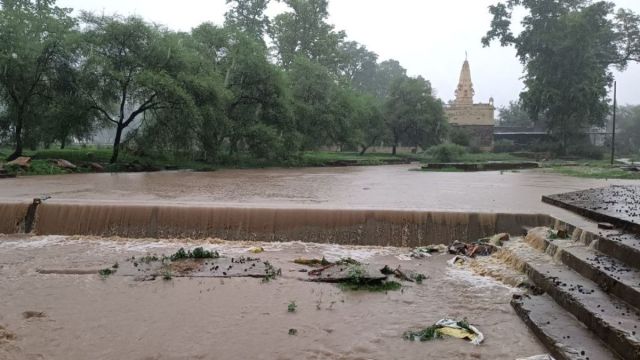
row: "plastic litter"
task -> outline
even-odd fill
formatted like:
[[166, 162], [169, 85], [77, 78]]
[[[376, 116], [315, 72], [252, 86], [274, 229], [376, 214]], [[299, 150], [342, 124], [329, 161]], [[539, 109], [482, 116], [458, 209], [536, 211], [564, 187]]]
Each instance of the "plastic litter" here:
[[248, 251], [254, 254], [256, 254], [263, 253], [265, 251], [264, 248], [260, 247], [253, 247], [248, 250]]
[[408, 340], [414, 341], [418, 340], [423, 342], [442, 338], [446, 336], [467, 340], [474, 345], [480, 345], [484, 340], [484, 336], [475, 326], [471, 325], [465, 320], [461, 321], [457, 321], [450, 319], [441, 319], [432, 326], [417, 332], [413, 332], [409, 331], [404, 333], [403, 337]]

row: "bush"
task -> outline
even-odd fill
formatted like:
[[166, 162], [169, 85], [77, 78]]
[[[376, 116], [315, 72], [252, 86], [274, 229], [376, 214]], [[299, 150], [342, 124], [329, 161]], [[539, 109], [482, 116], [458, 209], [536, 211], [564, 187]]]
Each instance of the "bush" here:
[[468, 147], [468, 152], [472, 154], [478, 154], [483, 153], [482, 149], [478, 146], [477, 145], [473, 145]]
[[499, 140], [494, 143], [493, 152], [496, 153], [508, 153], [513, 152], [517, 150], [516, 146], [514, 142], [510, 140]]
[[602, 160], [604, 157], [606, 149], [603, 147], [599, 147], [594, 145], [589, 142], [581, 142], [583, 143], [574, 144], [568, 146], [567, 153], [571, 155], [589, 159], [596, 160]]
[[462, 128], [456, 127], [454, 127], [451, 131], [449, 135], [449, 140], [450, 138], [451, 143], [462, 146], [466, 147], [470, 145], [470, 136], [468, 132]]
[[535, 153], [544, 153], [557, 154], [561, 152], [561, 146], [558, 141], [542, 140], [543, 141], [538, 140], [533, 142], [525, 148], [527, 151]]
[[455, 144], [448, 143], [431, 147], [426, 151], [431, 157], [440, 162], [451, 162], [459, 160], [465, 155], [466, 149], [462, 146]]

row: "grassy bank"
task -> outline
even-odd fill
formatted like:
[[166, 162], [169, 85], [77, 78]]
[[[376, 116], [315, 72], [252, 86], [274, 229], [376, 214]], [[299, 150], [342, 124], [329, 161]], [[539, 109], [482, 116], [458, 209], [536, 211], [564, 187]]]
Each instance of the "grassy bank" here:
[[[369, 154], [361, 155], [356, 152], [307, 152], [283, 162], [258, 160], [242, 156], [225, 159], [217, 163], [163, 157], [137, 156], [125, 152], [121, 153], [118, 163], [110, 165], [111, 148], [76, 147], [62, 150], [57, 149], [26, 151], [24, 155], [32, 158], [31, 167], [25, 170], [14, 167], [8, 168], [9, 172], [22, 176], [49, 175], [90, 172], [95, 171], [88, 164], [93, 163], [101, 164], [106, 172], [125, 172], [171, 170], [213, 171], [224, 168], [308, 167], [343, 166], [372, 166], [406, 162], [412, 160], [426, 162], [439, 162], [426, 154]], [[640, 172], [625, 171], [616, 166], [612, 166], [606, 161], [582, 160], [567, 161], [553, 160], [543, 162], [541, 171], [577, 177], [603, 179], [627, 179], [640, 180]], [[532, 160], [505, 153], [465, 153], [455, 162], [478, 163], [490, 161], [498, 161], [515, 162]], [[63, 159], [79, 166], [73, 170], [61, 169], [51, 159]], [[11, 151], [7, 149], [0, 149], [0, 159], [4, 159]], [[429, 171], [447, 172], [461, 171], [453, 168]]]
[[576, 166], [550, 166], [544, 169], [543, 171], [551, 172], [564, 175], [583, 178], [604, 179], [619, 179], [640, 180], [640, 172], [626, 171], [618, 167], [607, 164], [592, 163], [588, 164], [584, 164]]
[[[34, 151], [25, 151], [24, 155], [32, 158], [31, 167], [27, 169], [21, 169], [17, 167], [7, 167], [10, 173], [14, 173], [21, 176], [48, 175], [89, 172], [94, 171], [89, 164], [95, 163], [102, 166], [106, 172], [122, 172], [176, 170], [213, 171], [224, 168], [256, 168], [279, 167], [314, 167], [337, 166], [373, 166], [404, 162], [408, 161], [407, 155], [394, 156], [390, 154], [366, 154], [362, 156], [355, 152], [306, 152], [285, 161], [268, 161], [251, 158], [247, 156], [239, 156], [231, 158], [227, 158], [215, 163], [162, 156], [136, 156], [125, 152], [121, 153], [117, 164], [109, 164], [111, 153], [111, 148], [82, 147], [63, 149], [46, 149]], [[78, 166], [78, 168], [73, 170], [62, 169], [54, 163], [52, 159], [64, 159]], [[0, 159], [4, 159], [11, 151], [7, 149], [0, 149]]]

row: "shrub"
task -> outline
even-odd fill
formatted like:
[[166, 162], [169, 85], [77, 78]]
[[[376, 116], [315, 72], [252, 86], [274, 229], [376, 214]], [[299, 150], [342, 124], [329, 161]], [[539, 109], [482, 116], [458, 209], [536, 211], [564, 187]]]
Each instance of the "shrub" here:
[[472, 145], [467, 148], [469, 153], [474, 154], [479, 154], [483, 152], [481, 148], [480, 147], [476, 145]]
[[595, 160], [603, 160], [605, 153], [606, 148], [596, 146], [588, 142], [580, 142], [582, 143], [575, 144], [568, 146], [567, 152], [568, 154], [585, 158]]
[[466, 149], [462, 146], [455, 144], [448, 143], [431, 147], [426, 152], [437, 161], [442, 162], [450, 162], [459, 160], [466, 154]]
[[454, 127], [451, 131], [449, 135], [449, 140], [450, 138], [451, 143], [462, 146], [466, 147], [470, 145], [470, 136], [468, 132], [462, 128], [456, 127]]
[[514, 142], [510, 140], [499, 140], [494, 143], [493, 152], [496, 153], [508, 153], [516, 151], [516, 146]]

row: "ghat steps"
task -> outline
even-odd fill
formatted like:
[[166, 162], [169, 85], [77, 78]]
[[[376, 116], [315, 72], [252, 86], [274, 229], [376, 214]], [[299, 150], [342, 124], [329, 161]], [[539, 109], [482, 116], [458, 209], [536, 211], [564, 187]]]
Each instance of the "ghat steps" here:
[[529, 231], [525, 239], [513, 241], [506, 244], [500, 256], [528, 275], [536, 290], [530, 295], [514, 298], [512, 304], [520, 316], [549, 348], [557, 359], [640, 359], [640, 271], [608, 253], [600, 252], [596, 241], [583, 241], [589, 237], [576, 228], [572, 239], [562, 240], [556, 238], [549, 228], [536, 228]]

